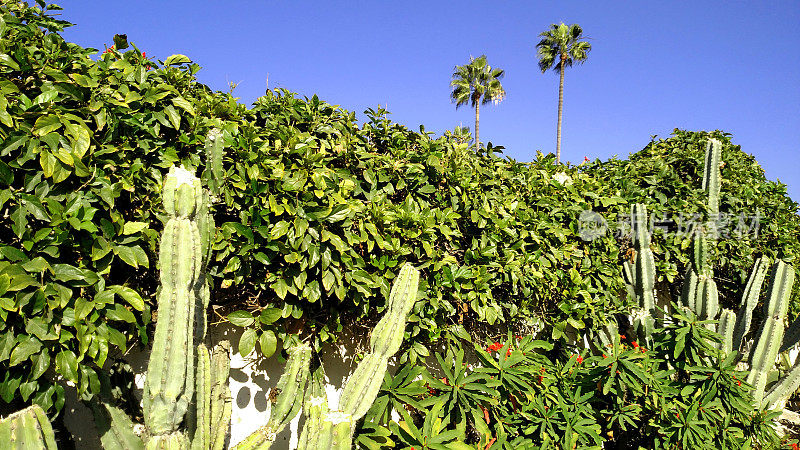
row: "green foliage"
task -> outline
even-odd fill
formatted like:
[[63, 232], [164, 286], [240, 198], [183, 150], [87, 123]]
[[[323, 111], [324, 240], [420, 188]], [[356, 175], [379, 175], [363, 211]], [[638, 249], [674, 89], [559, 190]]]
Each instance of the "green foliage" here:
[[0, 156], [0, 206], [4, 210], [0, 223], [3, 244], [0, 250], [0, 392], [5, 403], [17, 398], [41, 405], [46, 411], [63, 406], [63, 387], [56, 380], [74, 382], [80, 394], [96, 394], [101, 389], [97, 369], [126, 351], [137, 337], [147, 343], [152, 301], [157, 283], [154, 255], [161, 223], [158, 216], [163, 169], [183, 160], [189, 167], [197, 165], [197, 154], [190, 142], [204, 135], [208, 124], [241, 108], [235, 103], [226, 103], [223, 94], [213, 95], [193, 78], [197, 65], [158, 68], [158, 62], [148, 60], [134, 47], [124, 53], [109, 51], [95, 60], [89, 57], [97, 51], [65, 42], [58, 33], [68, 24], [52, 17], [59, 7], [3, 1], [0, 7]]
[[[645, 348], [634, 341], [618, 339], [597, 356], [565, 352], [527, 336], [518, 340], [509, 335], [505, 341], [492, 344], [487, 351], [477, 347], [478, 360], [459, 370], [482, 374], [472, 381], [485, 387], [485, 392], [496, 391], [492, 398], [477, 398], [464, 406], [469, 412], [464, 415], [447, 413], [448, 403], [455, 405], [451, 397], [432, 387], [431, 392], [414, 391], [415, 405], [396, 409], [402, 420], [395, 422], [368, 415], [362, 429], [369, 434], [386, 422], [394, 435], [385, 439], [417, 447], [444, 442], [456, 442], [496, 449], [537, 448], [657, 448], [775, 448], [779, 441], [770, 423], [776, 413], [753, 413], [751, 387], [742, 381], [745, 374], [736, 370], [734, 357], [720, 358], [715, 345], [720, 337], [707, 329], [707, 323], [690, 314], [672, 316], [653, 331], [653, 348]], [[387, 379], [381, 395], [390, 395], [393, 382]], [[426, 367], [424, 376], [429, 384], [432, 377]], [[475, 418], [465, 423], [464, 416]], [[406, 386], [420, 382], [407, 381]]]
[[[654, 140], [641, 151], [631, 155], [628, 160], [612, 160], [587, 164], [584, 169], [600, 179], [606, 180], [628, 202], [645, 204], [656, 225], [652, 240], [652, 249], [657, 261], [657, 284], [677, 298], [691, 263], [691, 235], [688, 228], [692, 223], [702, 222], [711, 213], [707, 204], [708, 197], [702, 187], [705, 151], [708, 138], [718, 139], [722, 143], [721, 154], [719, 212], [726, 215], [720, 225], [730, 233], [721, 235], [710, 256], [718, 285], [720, 307], [733, 308], [738, 304], [749, 274], [759, 256], [793, 263], [800, 253], [800, 220], [797, 203], [787, 196], [785, 184], [767, 180], [763, 170], [752, 155], [744, 152], [740, 146], [733, 145], [729, 134], [717, 131], [709, 133], [676, 130], [671, 138]], [[796, 286], [792, 291], [789, 317], [794, 318], [800, 311], [800, 287]], [[627, 237], [620, 235], [620, 246], [625, 248]]]

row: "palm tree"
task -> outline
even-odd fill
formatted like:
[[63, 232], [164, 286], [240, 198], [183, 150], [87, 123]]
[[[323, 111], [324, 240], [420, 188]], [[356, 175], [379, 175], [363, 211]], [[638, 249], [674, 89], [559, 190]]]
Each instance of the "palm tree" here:
[[558, 110], [557, 141], [557, 159], [560, 163], [561, 139], [561, 131], [563, 104], [564, 68], [573, 66], [573, 62], [584, 63], [591, 48], [591, 43], [579, 40], [583, 38], [581, 26], [574, 24], [567, 26], [563, 22], [557, 25], [552, 23], [550, 30], [540, 33], [541, 41], [536, 45], [539, 61], [538, 65], [544, 74], [550, 68], [560, 73]]
[[450, 96], [452, 101], [456, 102], [456, 108], [469, 103], [475, 108], [475, 141], [476, 149], [479, 148], [479, 107], [481, 103], [485, 104], [491, 102], [498, 104], [505, 96], [505, 92], [499, 80], [504, 76], [504, 70], [490, 67], [487, 63], [485, 54], [477, 58], [470, 57], [469, 64], [455, 67], [450, 85], [452, 89]]

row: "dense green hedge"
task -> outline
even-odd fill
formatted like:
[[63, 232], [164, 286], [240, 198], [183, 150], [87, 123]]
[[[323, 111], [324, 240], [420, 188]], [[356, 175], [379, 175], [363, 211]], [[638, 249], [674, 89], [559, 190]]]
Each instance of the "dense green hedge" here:
[[[697, 209], [699, 139], [682, 154], [684, 135], [654, 143], [628, 161], [597, 162], [575, 167], [556, 164], [552, 156], [539, 155], [531, 164], [500, 157], [501, 147], [489, 147], [478, 153], [450, 135], [438, 137], [391, 122], [383, 110], [367, 110], [367, 121], [360, 126], [352, 113], [314, 98], [300, 99], [285, 90], [269, 91], [248, 109], [228, 94], [212, 91], [194, 79], [199, 67], [180, 54], [161, 62], [147, 60], [137, 48], [102, 53], [65, 42], [58, 34], [67, 24], [50, 16], [53, 6], [34, 8], [3, 0], [0, 12], [0, 219], [0, 397], [5, 401], [37, 402], [47, 408], [63, 404], [62, 379], [76, 383], [82, 393], [99, 391], [98, 368], [118, 359], [131, 345], [148, 340], [156, 280], [155, 250], [163, 216], [159, 206], [161, 177], [173, 163], [204, 171], [204, 140], [213, 127], [224, 130], [223, 184], [213, 206], [218, 232], [214, 246], [212, 310], [227, 317], [250, 330], [240, 349], [246, 354], [259, 343], [266, 356], [291, 334], [313, 335], [316, 346], [335, 338], [342, 326], [363, 327], [366, 334], [401, 262], [409, 261], [423, 269], [422, 298], [412, 315], [404, 361], [429, 354], [426, 345], [447, 332], [480, 339], [501, 334], [506, 326], [525, 330], [545, 324], [557, 340], [568, 327], [584, 328], [625, 307], [620, 267], [628, 239], [608, 233], [588, 242], [581, 239], [578, 217], [583, 210], [596, 210], [612, 223], [659, 185], [687, 195], [688, 207], [670, 193], [665, 202], [672, 210]], [[721, 242], [726, 258], [720, 264], [738, 272], [749, 266], [752, 251], [793, 259], [799, 230], [795, 207], [780, 185], [765, 181], [757, 165], [729, 146], [723, 156], [742, 170], [722, 175], [753, 191], [738, 204], [725, 195], [732, 185], [723, 184], [723, 208], [758, 207], [770, 218], [769, 230], [751, 242]], [[666, 238], [658, 243], [659, 273], [680, 278], [684, 240]]]

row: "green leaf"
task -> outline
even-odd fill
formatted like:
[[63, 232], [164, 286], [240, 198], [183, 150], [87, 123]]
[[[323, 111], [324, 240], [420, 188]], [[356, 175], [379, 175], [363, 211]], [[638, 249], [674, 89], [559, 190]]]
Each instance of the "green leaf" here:
[[184, 64], [193, 62], [188, 57], [182, 54], [175, 54], [168, 57], [164, 62], [164, 66], [170, 66]]
[[54, 115], [47, 115], [45, 116], [41, 116], [37, 119], [35, 123], [32, 131], [34, 135], [39, 136], [43, 136], [58, 129], [62, 127], [62, 124], [58, 116]]
[[163, 109], [169, 119], [170, 123], [175, 130], [178, 130], [180, 127], [180, 116], [179, 114], [172, 105], [168, 105]]
[[254, 349], [257, 338], [256, 329], [249, 328], [242, 333], [239, 341], [238, 348], [239, 352], [242, 357], [247, 357]]
[[272, 356], [275, 352], [277, 348], [277, 338], [275, 334], [272, 330], [265, 330], [261, 335], [258, 340], [261, 351], [264, 357], [268, 357]]
[[115, 34], [113, 38], [115, 49], [118, 51], [123, 50], [129, 48], [129, 45], [128, 40], [126, 34]]
[[74, 353], [68, 350], [64, 350], [56, 355], [56, 371], [62, 375], [68, 380], [76, 383], [79, 381], [78, 376], [78, 362]]
[[182, 97], [179, 96], [172, 99], [172, 103], [177, 107], [182, 109], [194, 117], [196, 115], [195, 111], [191, 103]]
[[106, 287], [118, 295], [135, 309], [139, 311], [143, 311], [145, 306], [145, 302], [142, 298], [137, 292], [130, 288], [125, 286], [114, 285]]
[[248, 327], [253, 324], [255, 320], [250, 312], [242, 310], [238, 310], [231, 313], [226, 317], [233, 325], [241, 327]]
[[149, 224], [144, 222], [129, 221], [124, 223], [123, 230], [123, 235], [128, 235], [137, 233], [148, 228]]
[[37, 353], [41, 350], [42, 346], [41, 342], [34, 337], [23, 335], [18, 336], [18, 345], [13, 350], [10, 357], [9, 366], [13, 367], [29, 359], [33, 354]]
[[121, 321], [129, 323], [135, 323], [136, 321], [134, 314], [130, 311], [120, 304], [116, 304], [111, 307], [105, 310], [106, 315], [107, 319]]
[[266, 325], [272, 324], [276, 321], [281, 318], [282, 314], [282, 309], [278, 308], [265, 308], [261, 313], [259, 318], [260, 322]]

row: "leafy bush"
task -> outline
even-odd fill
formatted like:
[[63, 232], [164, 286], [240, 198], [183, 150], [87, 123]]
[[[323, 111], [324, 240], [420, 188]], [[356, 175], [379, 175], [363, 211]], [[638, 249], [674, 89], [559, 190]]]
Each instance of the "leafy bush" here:
[[[213, 128], [220, 130], [225, 151], [214, 215], [219, 228], [209, 272], [214, 278], [212, 308], [248, 330], [241, 353], [258, 348], [267, 356], [294, 334], [311, 335], [316, 346], [335, 339], [342, 326], [371, 327], [399, 265], [410, 261], [423, 271], [421, 300], [412, 314], [402, 361], [414, 362], [429, 355], [428, 345], [449, 332], [478, 341], [501, 335], [506, 327], [525, 330], [546, 326], [555, 340], [605, 321], [606, 315], [627, 310], [620, 264], [629, 245], [607, 233], [591, 241], [581, 240], [579, 213], [594, 209], [613, 224], [630, 203], [650, 194], [672, 210], [698, 211], [695, 193], [700, 150], [683, 136], [653, 144], [629, 161], [600, 162], [574, 167], [556, 164], [553, 157], [540, 154], [529, 164], [501, 157], [502, 148], [490, 144], [478, 154], [457, 133], [435, 138], [421, 127], [417, 132], [390, 121], [385, 110], [367, 110], [367, 121], [360, 126], [352, 113], [316, 98], [300, 99], [286, 90], [269, 91], [248, 109], [229, 94], [212, 91], [194, 79], [199, 67], [182, 54], [152, 61], [134, 46], [99, 52], [65, 41], [58, 33], [70, 24], [51, 16], [59, 7], [37, 0], [37, 6], [2, 0], [0, 7], [0, 203], [0, 399], [36, 403], [55, 411], [63, 404], [63, 381], [73, 382], [87, 396], [99, 392], [99, 368], [119, 359], [136, 341], [146, 343], [152, 331], [151, 309], [157, 284], [154, 253], [164, 217], [159, 205], [162, 173], [176, 163], [202, 172], [206, 138]], [[744, 186], [741, 194], [722, 198], [723, 211], [758, 207], [769, 220], [758, 240], [751, 241], [754, 251], [791, 258], [796, 254], [797, 226], [796, 207], [777, 184], [766, 182], [754, 161], [740, 155], [724, 155], [734, 173], [722, 175]], [[666, 281], [679, 283], [685, 241], [667, 238], [656, 243]], [[752, 264], [746, 243], [725, 243], [722, 265], [736, 274]]]
[[[450, 376], [438, 380], [427, 368], [404, 368], [398, 380], [388, 376], [378, 400], [396, 398], [399, 391], [411, 397], [398, 409], [401, 421], [387, 423], [393, 434], [379, 438], [375, 430], [388, 422], [384, 408], [387, 402], [375, 405], [366, 416], [361, 445], [387, 445], [388, 440], [417, 448], [438, 448], [433, 444], [455, 440], [493, 449], [540, 448], [743, 448], [775, 448], [781, 443], [770, 423], [779, 413], [753, 411], [750, 386], [742, 381], [746, 374], [736, 371], [734, 358], [719, 354], [715, 346], [720, 337], [708, 330], [706, 323], [689, 313], [676, 315], [654, 334], [654, 348], [645, 348], [625, 336], [619, 336], [612, 345], [593, 354], [559, 351], [550, 344], [527, 337], [515, 339], [511, 336], [484, 349], [476, 345], [474, 349], [477, 361], [471, 364], [463, 363], [460, 340], [447, 354], [456, 358], [437, 358], [442, 372]], [[434, 435], [416, 432], [420, 429], [436, 431]], [[410, 379], [409, 374], [420, 372], [422, 378]], [[491, 397], [471, 393], [492, 393]]]

